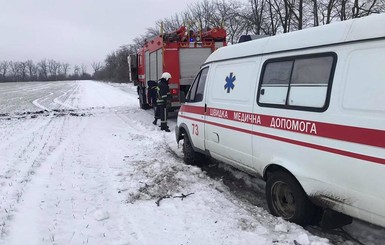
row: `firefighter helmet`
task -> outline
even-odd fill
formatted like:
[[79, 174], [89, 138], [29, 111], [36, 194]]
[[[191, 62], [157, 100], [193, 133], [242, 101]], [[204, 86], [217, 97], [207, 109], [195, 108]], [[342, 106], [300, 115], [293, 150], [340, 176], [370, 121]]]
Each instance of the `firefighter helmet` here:
[[166, 79], [167, 80], [171, 79], [171, 74], [167, 72], [164, 72], [161, 77], [162, 78]]

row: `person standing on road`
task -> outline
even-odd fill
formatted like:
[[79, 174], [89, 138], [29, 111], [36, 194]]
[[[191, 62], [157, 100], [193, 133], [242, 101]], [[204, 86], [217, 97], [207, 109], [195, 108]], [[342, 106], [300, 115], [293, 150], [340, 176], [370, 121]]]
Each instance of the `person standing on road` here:
[[158, 86], [157, 82], [152, 80], [150, 80], [147, 82], [148, 88], [148, 93], [150, 100], [150, 104], [153, 108], [154, 112], [154, 119], [153, 124], [156, 125], [159, 118], [159, 112], [157, 104], [157, 100]]
[[167, 132], [170, 132], [169, 128], [167, 124], [167, 119], [168, 115], [167, 110], [167, 106], [170, 101], [170, 95], [171, 95], [168, 83], [171, 78], [171, 74], [167, 72], [164, 72], [161, 77], [161, 78], [158, 83], [158, 94], [157, 103], [159, 112], [159, 116], [161, 120], [161, 130], [163, 130]]

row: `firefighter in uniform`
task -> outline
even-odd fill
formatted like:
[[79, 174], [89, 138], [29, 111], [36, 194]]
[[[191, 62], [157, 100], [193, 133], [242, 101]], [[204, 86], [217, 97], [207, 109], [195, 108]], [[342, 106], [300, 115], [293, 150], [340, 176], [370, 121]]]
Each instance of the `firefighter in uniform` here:
[[163, 130], [167, 132], [170, 132], [169, 128], [167, 124], [167, 111], [168, 105], [171, 101], [170, 99], [171, 95], [168, 84], [170, 79], [171, 79], [171, 74], [167, 72], [164, 72], [161, 77], [161, 78], [158, 83], [158, 94], [157, 103], [159, 112], [159, 116], [161, 121], [161, 130]]

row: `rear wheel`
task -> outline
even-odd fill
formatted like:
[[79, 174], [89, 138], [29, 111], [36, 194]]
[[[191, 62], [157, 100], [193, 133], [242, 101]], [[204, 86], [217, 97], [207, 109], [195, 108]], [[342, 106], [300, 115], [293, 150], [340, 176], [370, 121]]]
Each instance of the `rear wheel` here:
[[286, 220], [292, 222], [302, 225], [308, 225], [313, 223], [317, 208], [309, 199], [307, 195], [299, 183], [291, 174], [284, 172], [273, 172], [269, 177], [266, 183], [266, 197], [268, 205], [270, 211], [273, 215], [281, 217]]
[[186, 164], [194, 165], [204, 160], [204, 155], [198, 152], [195, 152], [193, 148], [192, 144], [188, 136], [186, 134], [184, 137], [183, 148], [183, 152], [184, 156], [183, 158]]
[[149, 109], [150, 107], [147, 102], [146, 93], [145, 88], [141, 87], [138, 90], [139, 100], [139, 104], [141, 109]]

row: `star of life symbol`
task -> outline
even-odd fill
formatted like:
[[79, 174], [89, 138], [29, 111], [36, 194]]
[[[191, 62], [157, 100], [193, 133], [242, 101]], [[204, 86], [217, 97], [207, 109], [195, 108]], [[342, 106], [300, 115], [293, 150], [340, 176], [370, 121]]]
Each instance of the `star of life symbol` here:
[[230, 89], [233, 90], [235, 86], [234, 83], [234, 81], [237, 79], [235, 78], [237, 77], [233, 76], [233, 72], [231, 72], [229, 76], [226, 76], [226, 80], [225, 78], [226, 84], [224, 85], [224, 89], [227, 90], [227, 93], [230, 93]]

